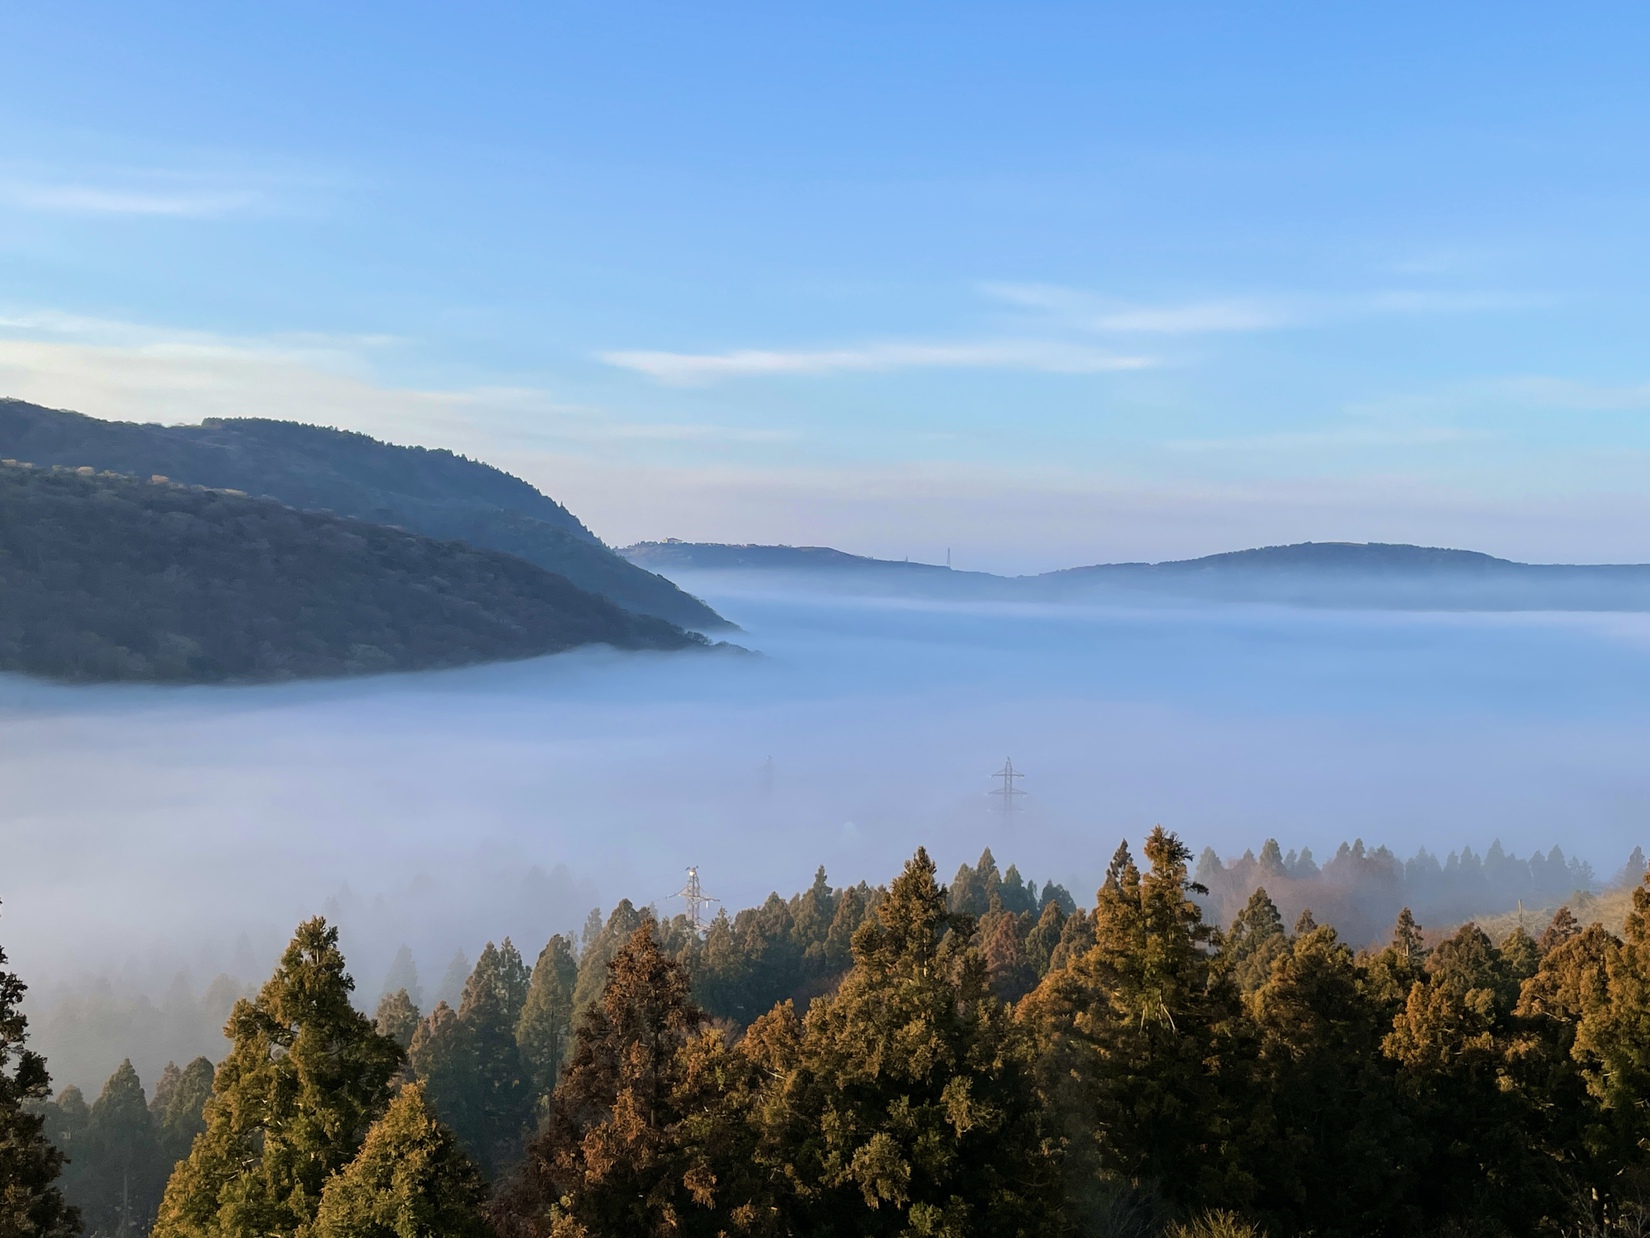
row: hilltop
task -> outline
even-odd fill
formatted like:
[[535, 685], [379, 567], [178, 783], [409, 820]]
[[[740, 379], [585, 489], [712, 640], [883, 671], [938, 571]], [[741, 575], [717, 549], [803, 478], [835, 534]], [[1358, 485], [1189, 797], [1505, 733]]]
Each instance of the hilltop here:
[[362, 434], [291, 422], [261, 419], [207, 419], [199, 425], [167, 426], [103, 420], [11, 399], [0, 399], [0, 456], [47, 466], [88, 467], [146, 478], [156, 474], [184, 484], [240, 490], [305, 510], [321, 510], [516, 555], [639, 614], [655, 616], [682, 627], [707, 630], [731, 626], [711, 609], [670, 582], [629, 562], [602, 543], [567, 509], [520, 478], [449, 451], [388, 444]]
[[634, 615], [548, 571], [510, 555], [240, 494], [81, 470], [41, 469], [7, 462], [0, 471], [0, 668], [76, 681], [248, 681], [442, 667], [546, 654], [597, 642], [625, 649], [679, 649], [704, 645], [704, 639], [657, 618]]
[[1468, 550], [1379, 543], [1311, 542], [1234, 551], [1185, 560], [1099, 564], [1017, 577], [953, 570], [945, 566], [861, 557], [825, 547], [741, 546], [664, 541], [639, 543], [620, 552], [655, 571], [689, 580], [699, 577], [762, 579], [787, 587], [805, 586], [836, 591], [963, 600], [1088, 601], [1161, 604], [1164, 600], [1246, 602], [1329, 608], [1475, 610], [1650, 610], [1650, 565], [1579, 565], [1522, 563]]

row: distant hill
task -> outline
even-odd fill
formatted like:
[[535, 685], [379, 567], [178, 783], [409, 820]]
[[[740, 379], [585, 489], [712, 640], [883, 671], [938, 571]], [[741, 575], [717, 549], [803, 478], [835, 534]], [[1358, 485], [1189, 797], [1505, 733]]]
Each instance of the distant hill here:
[[626, 649], [679, 649], [703, 645], [705, 639], [654, 617], [638, 616], [521, 558], [325, 513], [299, 511], [273, 500], [116, 475], [0, 464], [0, 669], [79, 681], [142, 680], [184, 682], [259, 680], [430, 668], [540, 655], [596, 642]]
[[327, 511], [517, 555], [636, 612], [663, 618], [680, 626], [708, 630], [731, 626], [710, 608], [665, 579], [632, 564], [604, 545], [568, 510], [519, 478], [448, 451], [390, 445], [358, 433], [264, 419], [208, 419], [196, 427], [106, 421], [10, 399], [0, 399], [0, 456], [42, 465], [85, 466], [138, 476], [162, 475], [174, 481], [270, 496], [299, 509]]
[[620, 552], [656, 572], [695, 581], [712, 576], [764, 579], [780, 584], [859, 593], [978, 600], [1147, 602], [1169, 599], [1260, 603], [1335, 608], [1474, 610], [1650, 610], [1650, 565], [1541, 565], [1520, 563], [1470, 551], [1382, 543], [1308, 543], [1251, 549], [1179, 561], [1104, 564], [1018, 577], [955, 571], [942, 566], [865, 558], [822, 547], [736, 546], [669, 541], [641, 543]]

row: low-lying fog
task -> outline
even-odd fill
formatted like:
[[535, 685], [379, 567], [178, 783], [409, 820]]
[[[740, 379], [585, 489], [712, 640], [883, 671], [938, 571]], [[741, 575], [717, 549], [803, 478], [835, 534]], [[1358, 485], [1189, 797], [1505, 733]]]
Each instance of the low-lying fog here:
[[[44, 1017], [70, 993], [195, 1000], [219, 972], [258, 981], [299, 918], [325, 909], [339, 920], [364, 1005], [372, 1005], [397, 947], [411, 945], [430, 1002], [453, 955], [510, 934], [530, 961], [545, 938], [624, 896], [671, 910], [687, 864], [733, 909], [805, 887], [821, 863], [835, 884], [887, 880], [920, 842], [948, 873], [990, 844], [1001, 865], [1089, 896], [1116, 843], [1162, 821], [1197, 847], [1234, 855], [1271, 837], [1322, 857], [1356, 835], [1399, 851], [1563, 846], [1608, 876], [1644, 836], [1650, 810], [1650, 615], [1360, 613], [1229, 607], [1163, 609], [926, 605], [727, 591], [709, 601], [746, 628], [738, 639], [765, 656], [583, 653], [457, 672], [281, 687], [78, 689], [0, 680], [0, 769], [4, 778], [0, 940], [29, 984], [43, 1050], [57, 1054], [59, 1081], [96, 1086], [114, 1063], [70, 1034], [87, 1016]], [[1006, 756], [1025, 772], [1023, 808], [1010, 823], [987, 794]]]

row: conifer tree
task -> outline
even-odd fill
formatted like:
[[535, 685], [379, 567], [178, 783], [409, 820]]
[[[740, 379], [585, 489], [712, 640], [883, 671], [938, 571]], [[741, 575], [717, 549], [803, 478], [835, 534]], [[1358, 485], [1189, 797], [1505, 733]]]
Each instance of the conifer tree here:
[[19, 1007], [27, 987], [15, 974], [6, 970], [7, 957], [0, 947], [0, 1234], [22, 1238], [68, 1238], [80, 1229], [78, 1212], [66, 1203], [56, 1183], [63, 1165], [63, 1154], [45, 1139], [45, 1116], [33, 1110], [50, 1096], [50, 1077], [43, 1057], [27, 1047], [27, 1021]]
[[579, 958], [579, 968], [574, 995], [574, 1010], [583, 1011], [599, 997], [608, 977], [608, 965], [642, 924], [652, 922], [652, 917], [637, 908], [627, 899], [621, 899], [604, 924], [597, 920], [598, 927], [593, 934], [586, 925], [586, 937]]
[[1244, 1199], [1252, 1189], [1240, 1159], [1229, 1155], [1223, 1132], [1229, 1123], [1226, 1097], [1237, 1085], [1234, 1055], [1223, 1051], [1238, 1010], [1236, 994], [1213, 969], [1210, 931], [1190, 894], [1202, 890], [1187, 878], [1188, 850], [1174, 835], [1157, 826], [1146, 842], [1147, 872], [1138, 870], [1126, 846], [1118, 848], [1099, 892], [1092, 919], [1093, 945], [1080, 955], [1066, 958], [1018, 1008], [1019, 1017], [1037, 1041], [1039, 1090], [1065, 1153], [1072, 1200], [1091, 1203], [1097, 1194], [1148, 1186], [1170, 1196], [1219, 1203]]
[[1243, 910], [1235, 917], [1223, 943], [1222, 960], [1242, 993], [1254, 993], [1269, 980], [1274, 961], [1288, 951], [1289, 943], [1280, 912], [1263, 887], [1257, 887]]
[[798, 1031], [793, 1017], [778, 1012], [751, 1030], [767, 1047], [763, 1072], [772, 1080], [766, 1101], [757, 1108], [765, 1125], [760, 1144], [768, 1174], [788, 1183], [792, 1223], [820, 1235], [1017, 1234], [1042, 1232], [1048, 1195], [1037, 1144], [1029, 1072], [1006, 1012], [988, 993], [984, 961], [970, 942], [971, 921], [950, 913], [926, 852], [919, 850], [853, 939], [854, 965], [834, 995], [815, 1001]]
[[1040, 980], [1050, 968], [1054, 952], [1059, 943], [1066, 919], [1065, 913], [1057, 902], [1045, 903], [1036, 922], [1027, 934], [1025, 944], [1025, 957], [1036, 978]]
[[1251, 1003], [1258, 1037], [1257, 1103], [1250, 1108], [1244, 1154], [1258, 1185], [1253, 1205], [1278, 1232], [1361, 1238], [1368, 1234], [1416, 1232], [1418, 1216], [1406, 1205], [1419, 1143], [1399, 1104], [1392, 1066], [1379, 1051], [1388, 1021], [1380, 1004], [1366, 993], [1351, 950], [1339, 941], [1333, 928], [1321, 927], [1285, 946]]
[[703, 1025], [704, 1013], [692, 1003], [687, 971], [660, 951], [651, 924], [643, 923], [612, 958], [600, 998], [579, 1018], [572, 1057], [554, 1095], [548, 1128], [531, 1146], [523, 1174], [523, 1196], [548, 1204], [536, 1227], [559, 1238], [660, 1235], [686, 1232], [706, 1211], [690, 1180], [691, 1165], [679, 1136], [685, 1047]]
[[531, 1095], [536, 1105], [549, 1097], [558, 1078], [572, 1032], [574, 987], [577, 979], [577, 965], [569, 940], [558, 934], [553, 936], [541, 952], [531, 975], [527, 997], [515, 1030], [516, 1041], [529, 1082]]
[[527, 1124], [531, 1102], [528, 1085], [516, 1039], [516, 1028], [528, 990], [528, 975], [518, 953], [506, 937], [503, 948], [488, 943], [466, 985], [457, 1019], [469, 1043], [468, 1054], [473, 1066], [472, 1084], [476, 1091], [466, 1109], [474, 1123], [468, 1130], [455, 1126], [455, 1130], [488, 1174], [495, 1174], [515, 1157]]
[[313, 1225], [305, 1231], [306, 1238], [492, 1238], [493, 1231], [483, 1212], [487, 1193], [477, 1170], [449, 1131], [442, 1127], [425, 1100], [421, 1084], [407, 1084], [368, 1133], [358, 1154], [343, 1170], [326, 1181]]
[[165, 1162], [145, 1094], [130, 1060], [125, 1060], [109, 1079], [90, 1113], [83, 1156], [85, 1162], [76, 1184], [76, 1201], [91, 1233], [122, 1234], [145, 1231], [159, 1204], [171, 1165]]
[[193, 1060], [181, 1071], [170, 1062], [156, 1086], [150, 1107], [164, 1161], [170, 1166], [187, 1155], [196, 1136], [205, 1129], [204, 1108], [212, 1093], [215, 1069], [211, 1061], [203, 1056]]
[[420, 1021], [420, 1014], [407, 989], [401, 988], [392, 993], [386, 993], [380, 1001], [374, 1016], [374, 1024], [379, 1033], [394, 1041], [405, 1051], [409, 1048]]
[[380, 997], [388, 997], [399, 991], [405, 991], [412, 1007], [422, 1007], [423, 994], [415, 961], [410, 948], [404, 943], [399, 949], [386, 976]]
[[387, 1104], [390, 1082], [402, 1060], [401, 1051], [350, 1004], [353, 986], [337, 944], [337, 930], [318, 917], [301, 925], [274, 973], [255, 999], [238, 1001], [225, 1032], [234, 1045], [218, 1071], [206, 1110], [206, 1128], [169, 1181], [154, 1232], [155, 1238], [240, 1238], [244, 1235], [292, 1235], [312, 1220], [326, 1179], [353, 1159], [368, 1128]]

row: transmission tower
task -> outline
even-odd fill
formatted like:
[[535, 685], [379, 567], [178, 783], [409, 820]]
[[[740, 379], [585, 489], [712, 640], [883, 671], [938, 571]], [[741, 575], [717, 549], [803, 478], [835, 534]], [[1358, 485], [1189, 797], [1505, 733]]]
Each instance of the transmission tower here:
[[687, 919], [695, 931], [703, 931], [705, 909], [711, 904], [718, 903], [719, 899], [708, 895], [703, 891], [696, 866], [686, 868], [687, 878], [685, 885], [676, 895], [684, 900]]
[[1015, 785], [1015, 780], [1025, 777], [1013, 767], [1011, 758], [1005, 758], [1004, 767], [991, 776], [1001, 780], [1001, 787], [988, 793], [1001, 799], [1001, 811], [1005, 820], [1012, 822], [1016, 809], [1016, 798], [1029, 794]]

